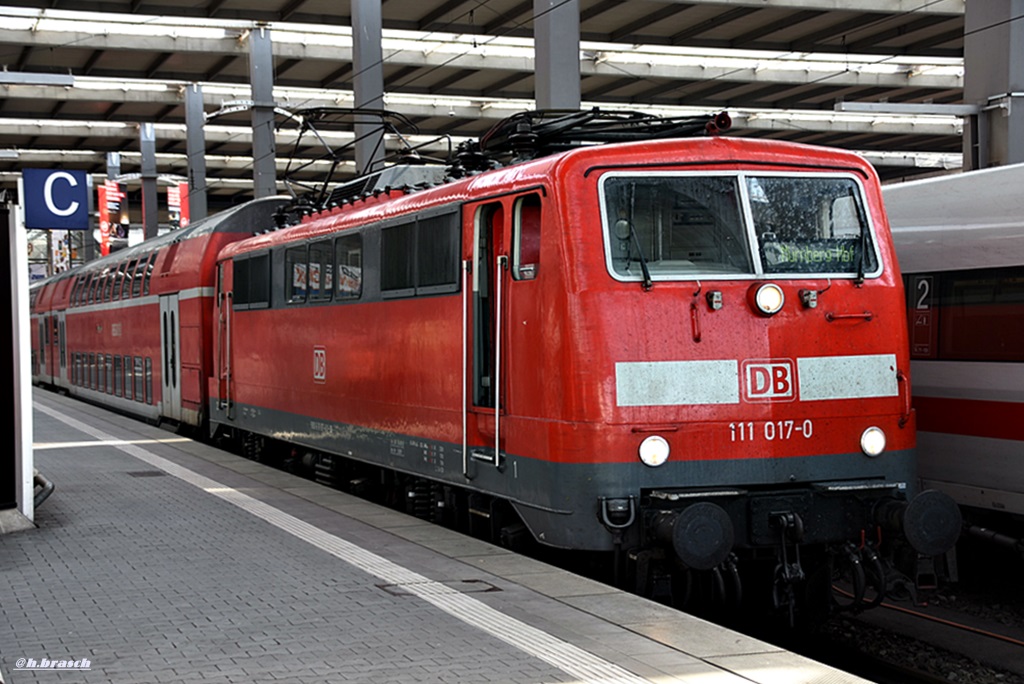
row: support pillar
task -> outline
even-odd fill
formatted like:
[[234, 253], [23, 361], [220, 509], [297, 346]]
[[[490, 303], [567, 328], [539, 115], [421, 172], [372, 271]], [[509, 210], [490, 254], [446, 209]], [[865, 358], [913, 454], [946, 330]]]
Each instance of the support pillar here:
[[158, 220], [159, 216], [155, 146], [155, 128], [153, 123], [143, 123], [140, 128], [141, 172], [142, 190], [142, 210], [144, 239], [150, 239], [157, 236], [159, 224]]
[[[351, 0], [351, 10], [353, 30], [353, 79], [355, 108], [383, 109], [383, 73], [381, 0]], [[376, 117], [367, 117], [361, 120], [357, 117], [354, 129], [356, 139], [355, 158], [357, 173], [369, 172], [377, 169], [383, 164], [384, 152], [383, 132]]]
[[976, 169], [1024, 162], [1024, 22], [1018, 20], [1024, 13], [1024, 0], [1005, 0], [1001, 2], [985, 2], [974, 0], [965, 4], [965, 74], [964, 101], [982, 107], [981, 113], [970, 118], [964, 141], [964, 170]]
[[0, 262], [9, 265], [9, 285], [1, 307], [11, 322], [11, 337], [3, 337], [4, 356], [13, 362], [0, 364], [0, 384], [7, 389], [9, 400], [4, 433], [8, 440], [0, 451], [0, 534], [32, 528], [34, 515], [34, 458], [32, 444], [33, 429], [31, 395], [30, 341], [31, 327], [29, 311], [27, 241], [26, 230], [15, 217], [15, 207], [5, 201], [0, 203], [0, 224], [7, 234], [0, 247]]
[[121, 156], [119, 152], [108, 152], [106, 156], [107, 167], [107, 171], [106, 175], [108, 180], [116, 181], [121, 174]]
[[273, 58], [270, 31], [266, 26], [255, 26], [249, 36], [250, 53], [249, 58], [252, 99], [252, 130], [254, 196], [258, 198], [276, 195], [276, 154], [273, 85]]
[[536, 108], [541, 109], [579, 109], [581, 104], [580, 67], [580, 16], [578, 0], [534, 0], [535, 82]]
[[193, 222], [207, 217], [206, 171], [205, 156], [205, 117], [202, 90], [200, 83], [191, 83], [186, 89], [185, 100], [186, 128], [188, 195], [189, 219]]

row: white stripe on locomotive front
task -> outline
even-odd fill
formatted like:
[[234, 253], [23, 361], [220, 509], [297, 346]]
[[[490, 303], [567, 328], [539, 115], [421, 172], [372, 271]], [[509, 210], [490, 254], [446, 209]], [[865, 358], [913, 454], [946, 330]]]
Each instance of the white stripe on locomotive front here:
[[[710, 404], [740, 404], [740, 361], [730, 359], [656, 362], [620, 362], [615, 365], [617, 406], [664, 406]], [[805, 401], [891, 397], [898, 396], [899, 390], [896, 375], [896, 356], [891, 354], [843, 356], [803, 357], [796, 359], [799, 399]]]
[[698, 404], [739, 404], [738, 362], [734, 360], [708, 360], [703, 361], [645, 362], [616, 363], [617, 406], [656, 406]]
[[804, 401], [886, 397], [898, 396], [899, 391], [896, 373], [896, 358], [894, 354], [812, 357], [797, 359], [800, 399]]

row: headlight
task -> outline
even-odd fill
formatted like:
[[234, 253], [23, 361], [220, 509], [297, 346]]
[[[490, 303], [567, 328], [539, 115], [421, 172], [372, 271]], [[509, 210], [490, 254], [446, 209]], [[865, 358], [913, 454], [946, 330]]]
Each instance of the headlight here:
[[783, 292], [779, 286], [771, 283], [760, 286], [757, 290], [755, 296], [755, 303], [758, 309], [765, 315], [773, 315], [780, 311], [783, 305], [785, 300]]
[[644, 439], [639, 448], [639, 458], [645, 465], [653, 467], [659, 466], [666, 462], [670, 453], [670, 446], [664, 438], [654, 435]]
[[861, 448], [864, 454], [870, 457], [875, 457], [879, 455], [884, 451], [886, 444], [886, 439], [885, 434], [879, 427], [868, 427], [862, 434], [860, 441]]

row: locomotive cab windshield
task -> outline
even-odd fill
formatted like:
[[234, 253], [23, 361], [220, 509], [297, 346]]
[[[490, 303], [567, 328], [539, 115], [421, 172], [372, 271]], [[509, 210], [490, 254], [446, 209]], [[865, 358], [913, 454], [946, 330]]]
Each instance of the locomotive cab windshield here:
[[610, 273], [617, 279], [627, 281], [650, 278], [656, 280], [772, 275], [858, 277], [880, 275], [881, 269], [860, 185], [853, 177], [833, 175], [748, 174], [638, 173], [608, 173], [601, 185], [601, 199], [606, 235], [606, 257]]

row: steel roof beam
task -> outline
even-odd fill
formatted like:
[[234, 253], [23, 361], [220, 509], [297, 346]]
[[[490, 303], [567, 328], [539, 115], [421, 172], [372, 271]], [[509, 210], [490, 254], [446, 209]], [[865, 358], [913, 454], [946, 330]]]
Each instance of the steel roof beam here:
[[[741, 81], [755, 80], [768, 82], [801, 83], [822, 78], [822, 69], [828, 69], [828, 61], [808, 60], [809, 69], [802, 71], [794, 65], [800, 60], [783, 60], [774, 58], [725, 60], [719, 55], [690, 55], [688, 60], [676, 54], [660, 52], [654, 45], [639, 49], [611, 49], [606, 45], [584, 43], [581, 47], [586, 58], [580, 63], [581, 75], [607, 75], [692, 80], [723, 79]], [[44, 25], [33, 31], [0, 27], [0, 44], [60, 47], [72, 44], [80, 48], [153, 52], [218, 54], [237, 58], [246, 56], [246, 47], [238, 39], [237, 30], [227, 30], [222, 37], [178, 34], [173, 23], [166, 25], [168, 35], [139, 35], [130, 31], [133, 25], [125, 23], [124, 30], [103, 34], [86, 31], [49, 30]], [[434, 68], [518, 71], [531, 74], [537, 69], [531, 50], [514, 41], [492, 41], [472, 47], [470, 43], [442, 39], [418, 41], [414, 47], [409, 40], [385, 37], [382, 42], [384, 58], [389, 65]], [[837, 59], [828, 77], [831, 85], [886, 85], [892, 87], [932, 87], [944, 89], [963, 87], [962, 74], [932, 73], [939, 65], [920, 60], [902, 58], [886, 62], [900, 68], [882, 72], [869, 62], [855, 63]], [[294, 39], [294, 32], [275, 29], [273, 56], [280, 60], [352, 62], [353, 54], [350, 38], [339, 32], [338, 39], [302, 42]], [[706, 22], [693, 27], [690, 31], [703, 32]], [[229, 62], [216, 65], [217, 74], [227, 66]]]
[[[735, 127], [763, 130], [805, 130], [819, 132], [841, 131], [880, 134], [958, 136], [962, 134], [962, 124], [957, 117], [928, 116], [910, 117], [885, 114], [864, 114], [818, 110], [757, 110], [729, 109]], [[1, 118], [7, 136], [34, 136], [133, 139], [137, 136], [137, 126], [128, 123], [57, 120], [34, 120]], [[443, 104], [403, 102], [401, 108], [405, 116], [449, 118], [452, 111], [456, 117], [498, 121], [523, 108], [512, 104], [502, 107], [491, 106], [487, 103], [458, 106]], [[251, 144], [252, 132], [243, 126], [206, 126], [207, 143], [228, 143]], [[184, 124], [156, 124], [157, 137], [162, 140], [185, 141], [186, 132]], [[296, 129], [280, 128], [276, 135], [277, 145], [294, 145]], [[656, 114], [678, 114], [676, 109], [656, 107], [635, 107]], [[335, 134], [351, 140], [351, 133], [324, 133], [325, 139]], [[589, 102], [583, 102], [585, 108], [593, 105]]]
[[[871, 64], [849, 63], [840, 59], [834, 63], [822, 60], [808, 61], [803, 69], [799, 67], [796, 60], [746, 58], [725, 60], [718, 56], [686, 56], [660, 54], [654, 49], [640, 51], [596, 50], [584, 43], [580, 71], [580, 76], [603, 75], [621, 77], [702, 81], [714, 80], [798, 84], [827, 80], [831, 86], [853, 86], [922, 87], [940, 89], [963, 88], [963, 75], [929, 63], [920, 64], [906, 60], [888, 60], [885, 71], [872, 68]], [[522, 48], [513, 53], [498, 47], [474, 55], [469, 46], [453, 45], [446, 51], [391, 47], [386, 39], [383, 45], [386, 63], [393, 66], [408, 66], [417, 68], [515, 71], [527, 75], [535, 73], [535, 60]], [[97, 49], [155, 51], [164, 53], [155, 64], [156, 69], [175, 51], [231, 55], [216, 65], [212, 73], [204, 75], [204, 80], [210, 80], [237, 58], [247, 56], [244, 46], [239, 47], [237, 39], [201, 40], [180, 45], [171, 37], [108, 36], [95, 38]], [[352, 62], [351, 46], [321, 46], [274, 42], [274, 58], [299, 61], [310, 60]], [[27, 38], [19, 33], [0, 28], [0, 44], [23, 43]], [[75, 37], [63, 33], [41, 38], [40, 45], [59, 46]], [[338, 79], [333, 75], [323, 80], [332, 82]], [[352, 71], [347, 65], [343, 72]]]
[[[874, 12], [888, 14], [934, 14], [963, 15], [965, 10], [965, 0], [933, 0], [927, 3], [920, 0], [700, 0], [701, 5], [711, 5], [747, 7], [769, 9], [814, 9], [822, 11], [844, 11], [866, 13]], [[659, 0], [666, 3], [694, 4], [695, 0]]]

